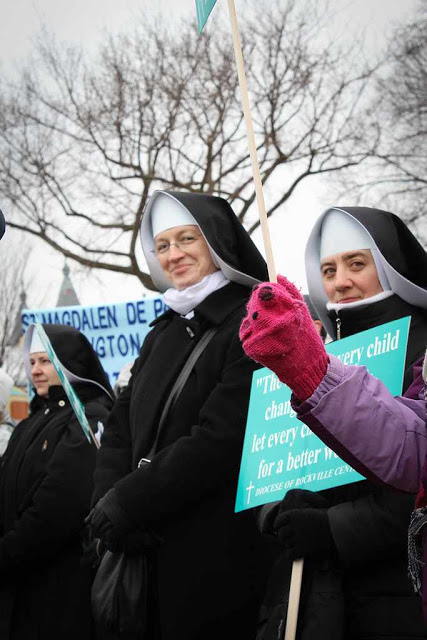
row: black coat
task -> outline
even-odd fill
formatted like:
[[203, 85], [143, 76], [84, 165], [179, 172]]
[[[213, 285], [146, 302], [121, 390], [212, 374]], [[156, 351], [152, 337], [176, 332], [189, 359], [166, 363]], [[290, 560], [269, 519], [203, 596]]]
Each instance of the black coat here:
[[[366, 481], [320, 492], [331, 504], [328, 512], [337, 552], [305, 560], [296, 640], [403, 640], [427, 638], [427, 631], [422, 621], [421, 600], [413, 591], [407, 575], [407, 527], [414, 500], [413, 496], [374, 486]], [[260, 615], [258, 640], [283, 640], [292, 565], [286, 554], [278, 549], [278, 556], [270, 578]]]
[[[401, 640], [427, 638], [427, 630], [422, 619], [421, 600], [413, 591], [407, 572], [407, 532], [415, 496], [384, 487], [377, 486], [366, 480], [320, 492], [328, 501], [328, 518], [336, 549], [333, 553], [305, 560], [297, 634], [297, 640]], [[412, 307], [394, 296], [369, 307], [342, 314], [343, 336], [351, 335], [365, 328], [368, 323], [375, 327], [399, 317], [412, 314], [406, 363], [405, 381], [408, 387], [415, 362], [424, 351], [427, 337], [424, 311]], [[285, 554], [278, 555], [262, 606], [257, 640], [282, 640], [284, 631], [291, 570], [291, 564]]]
[[[90, 589], [91, 571], [80, 567], [81, 546], [80, 535], [84, 519], [89, 510], [96, 454], [95, 446], [87, 440], [61, 387], [50, 387], [48, 401], [35, 396], [31, 404], [32, 414], [15, 428], [1, 462], [0, 486], [0, 634], [1, 640], [87, 640], [91, 636], [90, 607]], [[106, 421], [109, 402], [105, 394], [99, 399], [100, 391], [92, 386], [82, 386], [78, 391], [91, 426], [96, 431], [98, 421]]]
[[[253, 638], [264, 574], [268, 570], [252, 512], [233, 513], [252, 373], [258, 367], [244, 355], [237, 335], [249, 290], [233, 282], [207, 297], [197, 308], [193, 319], [186, 320], [170, 310], [155, 322], [155, 327], [146, 339], [132, 373], [130, 384], [118, 400], [111, 414], [104, 434], [95, 476], [97, 499], [114, 485], [121, 505], [136, 525], [155, 529], [165, 540], [155, 551], [153, 589], [157, 594], [162, 640], [209, 638]], [[153, 442], [163, 405], [176, 378], [201, 334], [213, 325], [219, 329], [196, 364], [174, 408], [170, 411], [158, 449], [150, 464], [136, 468], [140, 459], [148, 454]]]

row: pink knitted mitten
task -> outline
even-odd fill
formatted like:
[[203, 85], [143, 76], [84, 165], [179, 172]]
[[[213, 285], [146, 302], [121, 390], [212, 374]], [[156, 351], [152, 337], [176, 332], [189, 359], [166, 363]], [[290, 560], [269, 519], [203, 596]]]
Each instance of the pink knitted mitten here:
[[328, 357], [321, 339], [316, 330], [308, 309], [300, 293], [285, 277], [278, 275], [278, 283], [267, 283], [260, 285], [253, 291], [247, 306], [247, 314], [241, 323], [240, 336], [244, 350], [249, 357], [274, 371], [280, 380], [290, 387], [299, 400], [303, 401], [310, 397], [325, 376], [328, 362]]

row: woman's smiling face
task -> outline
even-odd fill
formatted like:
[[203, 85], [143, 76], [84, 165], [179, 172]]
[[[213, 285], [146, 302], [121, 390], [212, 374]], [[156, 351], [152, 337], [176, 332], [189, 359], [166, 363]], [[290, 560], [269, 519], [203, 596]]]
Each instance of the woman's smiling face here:
[[323, 286], [330, 302], [344, 304], [369, 298], [383, 291], [379, 279], [374, 259], [369, 249], [337, 253], [321, 260], [321, 270]]
[[197, 225], [185, 225], [170, 228], [157, 234], [154, 240], [157, 257], [164, 273], [175, 289], [182, 290], [201, 281], [206, 276], [218, 270], [213, 261], [207, 244]]

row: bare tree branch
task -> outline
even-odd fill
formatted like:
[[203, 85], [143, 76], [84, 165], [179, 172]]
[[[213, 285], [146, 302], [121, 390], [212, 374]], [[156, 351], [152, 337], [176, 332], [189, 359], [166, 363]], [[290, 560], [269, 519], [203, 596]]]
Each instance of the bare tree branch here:
[[[145, 21], [131, 33], [109, 38], [95, 60], [87, 61], [80, 51], [58, 46], [50, 36], [43, 33], [30, 71], [25, 72], [13, 86], [3, 86], [0, 101], [0, 194], [9, 205], [8, 218], [11, 226], [43, 239], [49, 246], [84, 266], [137, 276], [146, 288], [153, 288], [151, 279], [136, 258], [139, 228], [147, 198], [158, 187], [226, 196], [250, 233], [258, 226], [254, 210], [255, 197], [230, 34], [219, 27], [198, 37], [194, 25], [184, 24], [178, 34]], [[253, 2], [242, 24], [243, 43], [262, 179], [274, 194], [267, 215], [277, 214], [298, 187], [311, 176], [339, 171], [366, 162], [377, 150], [379, 135], [373, 135], [365, 97], [378, 69], [361, 61], [360, 52], [323, 41], [318, 35], [319, 25], [328, 18], [313, 0], [281, 0], [272, 7], [268, 2]]]
[[386, 54], [387, 63], [379, 77], [371, 109], [382, 122], [382, 131], [380, 140], [375, 152], [368, 164], [369, 171], [368, 178], [357, 172], [351, 171], [342, 175], [343, 190], [354, 197], [361, 199], [368, 198], [371, 204], [376, 202], [384, 208], [388, 208], [402, 217], [412, 228], [422, 242], [427, 246], [427, 231], [424, 221], [425, 209], [427, 202], [427, 7], [421, 2], [417, 13], [411, 22], [394, 30]]

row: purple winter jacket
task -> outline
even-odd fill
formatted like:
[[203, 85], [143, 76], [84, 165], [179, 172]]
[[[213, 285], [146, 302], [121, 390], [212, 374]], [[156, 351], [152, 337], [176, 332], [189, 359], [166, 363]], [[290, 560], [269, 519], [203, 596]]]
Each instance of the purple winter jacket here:
[[292, 404], [299, 418], [328, 446], [356, 470], [370, 480], [386, 484], [407, 492], [416, 493], [420, 486], [423, 466], [427, 451], [427, 421], [421, 370], [422, 360], [416, 363], [414, 370], [414, 382], [403, 397], [393, 397], [381, 381], [368, 373], [364, 366], [345, 365], [333, 355], [329, 355], [330, 362], [325, 377], [309, 399], [301, 404], [293, 395]]

